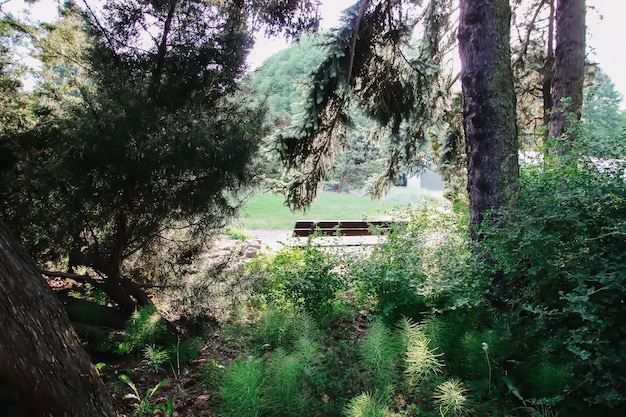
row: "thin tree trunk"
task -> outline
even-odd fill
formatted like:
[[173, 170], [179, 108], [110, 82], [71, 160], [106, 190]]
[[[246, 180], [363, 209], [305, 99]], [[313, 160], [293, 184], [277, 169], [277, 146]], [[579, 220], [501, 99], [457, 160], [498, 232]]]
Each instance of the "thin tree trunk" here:
[[477, 241], [481, 239], [478, 228], [486, 211], [499, 207], [505, 202], [507, 187], [515, 187], [519, 170], [518, 163], [518, 143], [516, 127], [516, 102], [511, 65], [510, 38], [511, 9], [508, 0], [460, 0], [459, 48], [462, 65], [461, 79], [464, 103], [463, 111], [468, 167], [468, 188], [470, 203], [470, 225], [472, 229], [472, 240]]
[[22, 412], [18, 415], [64, 417], [91, 417], [116, 415], [110, 399], [96, 369], [91, 363], [87, 354], [81, 347], [77, 338], [62, 307], [24, 251], [11, 236], [7, 228], [0, 221], [0, 318], [2, 331], [0, 335], [0, 381], [14, 390], [14, 404], [4, 406], [11, 407], [11, 412]]
[[140, 308], [152, 304], [145, 291], [128, 279], [124, 278], [122, 274], [122, 264], [124, 260], [124, 250], [126, 249], [127, 239], [128, 218], [126, 214], [121, 213], [117, 215], [116, 230], [114, 245], [111, 249], [111, 253], [106, 264], [106, 278], [104, 288], [107, 294], [113, 301], [117, 303], [121, 310], [129, 314]]
[[[543, 120], [545, 127], [549, 126], [550, 118], [550, 112], [553, 106], [551, 88], [554, 75], [554, 22], [555, 18], [554, 5], [554, 0], [549, 0], [548, 3], [550, 9], [548, 31], [546, 58], [543, 70], [542, 88], [543, 106]], [[548, 135], [548, 129], [546, 128], [544, 136], [544, 140]]]
[[552, 90], [553, 106], [551, 111], [549, 132], [550, 136], [567, 141], [573, 140], [572, 132], [568, 132], [567, 120], [574, 122], [580, 120], [583, 97], [585, 44], [585, 0], [558, 0], [556, 14], [556, 46], [554, 72], [554, 77], [552, 81]]
[[164, 25], [162, 36], [158, 46], [157, 53], [156, 66], [153, 75], [153, 88], [158, 91], [165, 62], [165, 58], [167, 51], [167, 42], [170, 34], [172, 21], [173, 19], [177, 4], [177, 0], [170, 0], [169, 4], [168, 13]]

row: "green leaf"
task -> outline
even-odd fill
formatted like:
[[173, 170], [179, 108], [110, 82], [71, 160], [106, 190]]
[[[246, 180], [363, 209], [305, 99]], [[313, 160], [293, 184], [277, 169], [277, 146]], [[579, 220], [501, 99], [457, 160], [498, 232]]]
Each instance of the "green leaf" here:
[[141, 399], [141, 397], [136, 386], [133, 382], [128, 376], [124, 374], [120, 374], [118, 377], [121, 381], [127, 384], [133, 391], [136, 396], [137, 399]]
[[519, 391], [507, 377], [502, 377], [503, 382], [506, 384], [510, 392], [517, 398], [521, 401], [523, 402], [524, 400]]

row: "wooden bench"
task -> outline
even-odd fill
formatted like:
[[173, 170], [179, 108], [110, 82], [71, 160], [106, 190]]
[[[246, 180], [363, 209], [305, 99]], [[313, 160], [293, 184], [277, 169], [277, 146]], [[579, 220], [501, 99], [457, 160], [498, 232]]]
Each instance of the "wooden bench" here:
[[377, 244], [386, 241], [384, 234], [392, 230], [394, 226], [399, 222], [384, 220], [297, 220], [292, 233], [293, 238], [289, 240], [289, 245], [294, 246], [301, 246], [307, 244], [311, 238], [316, 238], [315, 244], [323, 246], [352, 246], [373, 244]]

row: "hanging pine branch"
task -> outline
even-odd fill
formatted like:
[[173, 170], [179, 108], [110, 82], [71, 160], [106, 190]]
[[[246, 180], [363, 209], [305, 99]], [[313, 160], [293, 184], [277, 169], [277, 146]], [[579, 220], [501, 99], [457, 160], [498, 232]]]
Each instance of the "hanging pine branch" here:
[[[443, 121], [449, 89], [452, 84], [452, 77], [444, 77], [441, 70], [442, 60], [454, 39], [449, 23], [453, 1], [432, 2], [422, 9], [416, 1], [361, 1], [346, 11], [341, 27], [333, 31], [323, 44], [327, 52], [326, 58], [311, 75], [311, 85], [301, 114], [287, 131], [276, 138], [276, 143], [291, 179], [285, 191], [287, 203], [293, 210], [307, 207], [315, 198], [320, 185], [331, 167], [335, 150], [344, 146], [345, 130], [351, 128], [349, 106], [355, 106], [378, 124], [377, 139], [382, 142], [387, 155], [387, 164], [383, 173], [370, 192], [375, 195], [383, 194], [397, 175], [408, 170], [419, 170], [427, 163], [425, 145], [431, 133], [450, 126]], [[413, 32], [418, 25], [423, 25], [423, 40], [415, 47], [412, 41]]]

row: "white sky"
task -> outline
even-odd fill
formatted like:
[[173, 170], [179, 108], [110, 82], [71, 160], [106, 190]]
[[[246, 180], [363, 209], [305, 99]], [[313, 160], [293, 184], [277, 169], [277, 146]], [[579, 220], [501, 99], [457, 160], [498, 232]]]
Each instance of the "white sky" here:
[[[588, 55], [588, 60], [597, 62], [603, 70], [612, 80], [622, 95], [626, 98], [626, 49], [624, 43], [626, 39], [626, 2], [622, 0], [587, 0], [588, 11], [586, 16], [588, 49], [592, 48]], [[626, 105], [626, 101], [622, 101], [622, 110]]]
[[[626, 96], [626, 49], [623, 44], [626, 40], [626, 0], [586, 0], [588, 8], [587, 15], [587, 24], [589, 60], [599, 63], [601, 68], [609, 75], [622, 95]], [[256, 45], [248, 60], [251, 68], [254, 69], [275, 52], [287, 46], [285, 41], [278, 39], [265, 39], [261, 37], [257, 40]], [[322, 0], [320, 12], [322, 17], [321, 28], [329, 28], [335, 26], [338, 22], [339, 13], [346, 8], [353, 4], [357, 0]], [[32, 9], [32, 15], [44, 20], [54, 19], [57, 15], [56, 9], [58, 0], [40, 0]], [[22, 0], [10, 0], [2, 6], [4, 11], [16, 12], [25, 9]], [[622, 108], [626, 106], [623, 101]]]
[[[604, 72], [607, 73], [623, 96], [626, 97], [626, 49], [622, 43], [626, 41], [626, 0], [585, 0], [588, 7], [587, 16], [587, 38], [588, 60], [599, 63]], [[356, 2], [356, 0], [322, 0], [321, 13], [323, 19], [320, 25], [324, 28], [334, 27], [338, 22], [339, 13]], [[286, 42], [277, 39], [269, 40], [260, 38], [249, 60], [250, 65], [253, 69], [261, 65], [263, 61], [277, 51], [287, 46]], [[626, 108], [626, 99], [622, 103], [622, 109]]]

